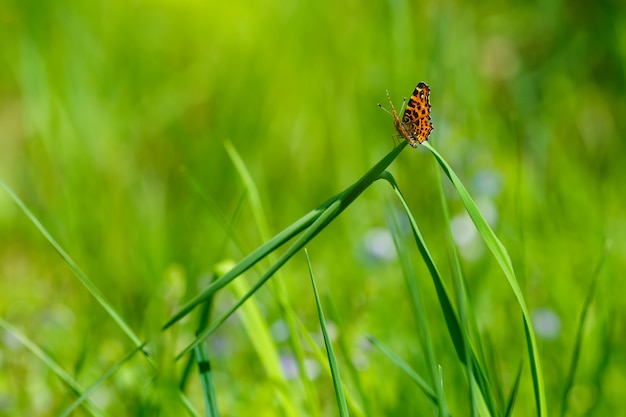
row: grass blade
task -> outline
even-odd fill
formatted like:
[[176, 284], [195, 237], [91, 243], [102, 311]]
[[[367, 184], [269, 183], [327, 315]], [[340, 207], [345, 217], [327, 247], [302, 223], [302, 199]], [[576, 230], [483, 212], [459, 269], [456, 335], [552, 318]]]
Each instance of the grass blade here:
[[85, 390], [82, 393], [76, 400], [62, 411], [59, 415], [59, 417], [66, 417], [80, 405], [89, 398], [90, 395], [95, 391], [109, 378], [138, 352], [141, 351], [148, 342], [144, 342], [142, 345], [134, 349], [110, 368]]
[[326, 326], [326, 322], [316, 286], [313, 272], [308, 253], [305, 248], [305, 253], [309, 270], [311, 281], [316, 303], [318, 314], [320, 324], [326, 348], [328, 359], [330, 366], [332, 378], [340, 416], [345, 417], [349, 415], [339, 370], [332, 346]]
[[[305, 326], [300, 322], [298, 322], [302, 329], [300, 333], [307, 343], [311, 353], [319, 363], [325, 373], [332, 378], [330, 367], [328, 363], [327, 354], [320, 349], [317, 343], [313, 338]], [[352, 394], [350, 390], [346, 388], [344, 394], [348, 405], [352, 411], [352, 414], [361, 417], [365, 417], [364, 411], [361, 407], [354, 394]]]
[[[246, 193], [244, 192], [240, 198], [231, 220], [229, 221], [217, 204], [210, 196], [206, 194], [199, 182], [185, 166], [180, 166], [179, 171], [184, 179], [190, 187], [197, 195], [217, 221], [224, 231], [227, 238], [225, 243], [229, 240], [233, 242], [236, 248], [243, 253], [246, 252], [244, 243], [238, 237], [234, 231], [234, 225], [237, 220], [243, 203], [246, 199]], [[221, 260], [222, 256], [218, 254], [216, 258]], [[223, 249], [219, 253], [223, 252], [226, 246], [226, 244], [224, 244]]]
[[182, 391], [180, 392], [179, 393], [179, 397], [183, 406], [187, 411], [191, 417], [199, 417], [199, 414], [198, 414], [190, 400], [186, 397]]
[[[360, 409], [353, 405], [351, 396], [349, 391], [346, 391], [346, 398], [357, 414], [368, 417], [372, 416], [372, 412], [369, 398], [369, 394], [365, 390], [360, 376], [355, 364], [352, 360], [349, 360], [344, 363], [349, 373], [351, 381], [353, 382], [361, 400], [362, 414]], [[327, 306], [327, 310], [340, 329], [345, 328], [340, 316], [332, 300], [329, 296], [325, 296], [324, 299]], [[341, 355], [345, 358], [351, 358], [352, 356], [346, 342], [346, 338], [343, 332], [340, 332], [336, 340]]]
[[[194, 350], [194, 356], [189, 358], [191, 362], [195, 359], [197, 365], [202, 388], [204, 404], [205, 404], [205, 415], [211, 417], [219, 417], [219, 412], [216, 395], [214, 387], [212, 371], [208, 350], [205, 344], [199, 344]], [[200, 310], [199, 324], [199, 328], [204, 327], [208, 321], [210, 316], [213, 304], [213, 299], [211, 296], [202, 306]], [[181, 386], [183, 386], [188, 374], [186, 367]]]
[[219, 417], [219, 412], [217, 406], [216, 398], [212, 376], [212, 372], [207, 349], [204, 344], [199, 344], [194, 350], [196, 361], [198, 365], [200, 378], [203, 392], [203, 397], [205, 405], [205, 414], [209, 417]]
[[[52, 372], [60, 379], [80, 398], [83, 394], [83, 389], [57, 362], [34, 342], [25, 335], [8, 323], [4, 319], [0, 318], [0, 326], [9, 333], [44, 363], [45, 363]], [[102, 412], [98, 410], [96, 406], [87, 398], [84, 402], [84, 406], [89, 413], [95, 416], [103, 416]]]
[[504, 416], [507, 417], [511, 415], [516, 400], [520, 382], [521, 376], [523, 369], [523, 362], [521, 362], [517, 372], [516, 377], [507, 401]]
[[604, 265], [610, 246], [608, 242], [605, 246], [604, 252], [595, 269], [590, 289], [589, 290], [579, 319], [574, 348], [569, 369], [561, 402], [561, 416], [565, 416], [567, 411], [567, 399], [571, 389], [574, 384], [574, 380], [579, 360], [582, 344], [583, 331], [588, 311], [594, 296], [596, 287], [599, 280], [600, 273]]
[[485, 375], [488, 375], [487, 368], [484, 364], [484, 357], [479, 335], [477, 322], [467, 290], [467, 284], [462, 270], [458, 251], [453, 239], [449, 212], [442, 185], [440, 173], [436, 170], [438, 188], [443, 215], [446, 225], [446, 235], [449, 247], [454, 280], [455, 282], [456, 295], [460, 321], [462, 328], [461, 336], [465, 353], [465, 361], [469, 386], [469, 394], [471, 414], [474, 417], [478, 417], [478, 408], [476, 398], [474, 368], [474, 364], [470, 355], [470, 346], [473, 339], [478, 349], [478, 358], [483, 366]]
[[434, 390], [428, 382], [418, 374], [404, 361], [381, 342], [371, 335], [367, 337], [370, 342], [375, 347], [400, 369], [408, 375], [431, 401], [436, 405], [438, 404], [438, 397]]
[[393, 238], [394, 244], [400, 260], [416, 322], [420, 334], [419, 339], [421, 343], [429, 370], [430, 374], [431, 380], [435, 387], [436, 402], [439, 410], [439, 414], [448, 417], [449, 413], [444, 393], [441, 386], [438, 382], [440, 377], [429, 330], [428, 323], [420, 292], [407, 249], [401, 240], [399, 222], [393, 210], [387, 210], [388, 214], [388, 222]]
[[435, 157], [437, 161], [456, 189], [469, 215], [486, 245], [492, 253], [505, 275], [522, 311], [524, 326], [528, 344], [528, 348], [537, 412], [539, 416], [547, 416], [547, 410], [543, 377], [538, 349], [530, 315], [524, 297], [517, 281], [511, 261], [507, 251], [483, 217], [463, 184], [440, 154], [427, 142], [423, 144]]
[[[13, 191], [13, 190], [0, 179], [0, 184], [20, 208], [59, 254], [91, 294], [130, 339], [135, 347], [139, 347], [143, 344], [135, 334], [115, 310], [96, 286], [83, 272], [67, 253], [50, 234], [23, 202]], [[152, 360], [146, 355], [153, 366]]]

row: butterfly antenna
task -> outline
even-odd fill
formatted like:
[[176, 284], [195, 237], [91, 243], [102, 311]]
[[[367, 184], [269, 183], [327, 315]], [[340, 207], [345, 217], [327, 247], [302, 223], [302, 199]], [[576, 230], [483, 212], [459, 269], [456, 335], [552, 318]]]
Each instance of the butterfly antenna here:
[[407, 100], [407, 99], [408, 98], [404, 97], [400, 112], [400, 114], [403, 114]]
[[389, 114], [392, 114], [389, 110], [382, 106], [381, 103], [377, 103], [377, 106], [381, 109]]
[[[385, 111], [386, 112], [391, 115], [393, 115], [390, 111], [381, 105], [381, 103], [377, 103], [378, 107]], [[390, 104], [393, 109], [393, 104], [392, 104], [390, 99], [389, 92], [390, 91], [386, 90], [387, 97]]]

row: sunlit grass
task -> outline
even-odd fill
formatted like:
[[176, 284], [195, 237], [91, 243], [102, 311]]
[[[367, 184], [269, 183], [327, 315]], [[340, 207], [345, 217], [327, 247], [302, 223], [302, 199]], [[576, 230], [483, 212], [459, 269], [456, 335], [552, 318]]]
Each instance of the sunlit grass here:
[[[264, 319], [256, 303], [244, 303], [262, 287], [293, 256], [325, 229], [347, 208], [357, 201], [364, 190], [380, 178], [386, 179], [395, 189], [410, 220], [412, 230], [422, 258], [427, 265], [436, 287], [439, 300], [461, 367], [466, 369], [471, 390], [470, 401], [473, 415], [502, 415], [504, 405], [496, 403], [495, 381], [490, 381], [495, 370], [488, 370], [484, 359], [474, 351], [474, 344], [481, 345], [479, 335], [473, 334], [474, 342], [469, 336], [470, 328], [475, 330], [476, 316], [468, 317], [468, 309], [464, 307], [463, 316], [464, 322], [459, 322], [458, 309], [450, 296], [406, 202], [393, 177], [385, 170], [407, 144], [402, 143], [365, 174], [361, 179], [274, 237], [239, 263], [228, 268], [225, 273], [178, 311], [163, 327], [163, 332], [172, 332], [172, 326], [185, 318], [197, 307], [212, 301], [216, 293], [300, 232], [303, 232], [282, 256], [272, 259], [269, 268], [250, 289], [240, 277], [232, 287], [238, 301], [217, 319], [207, 322], [208, 311], [204, 313], [194, 341], [172, 360], [176, 360], [194, 353], [199, 366], [206, 408], [213, 415], [219, 415], [215, 388], [209, 369], [209, 353], [202, 343], [209, 337], [236, 311], [241, 311], [240, 319], [272, 385], [276, 384], [275, 392], [281, 409], [288, 415], [300, 414], [294, 399], [298, 397], [286, 381], [280, 365], [279, 354], [271, 339], [268, 322]], [[412, 270], [411, 256], [402, 242], [398, 219], [393, 219], [396, 247], [405, 270], [408, 291], [418, 325], [419, 336], [427, 364], [429, 382], [424, 381], [398, 359], [392, 359], [413, 376], [427, 396], [433, 400], [441, 415], [449, 415], [441, 366], [435, 356], [431, 337], [428, 328], [428, 318], [423, 306], [420, 286]], [[516, 293], [523, 314], [527, 315], [526, 307], [506, 251], [485, 221], [460, 181], [445, 161], [432, 147], [428, 146], [460, 194], [479, 232], [493, 252]], [[530, 318], [524, 318], [530, 364], [538, 415], [546, 415], [542, 368], [539, 362]], [[347, 415], [348, 411], [337, 364], [318, 297], [315, 291], [319, 313], [341, 415]], [[6, 190], [74, 271], [81, 271], [17, 196], [5, 185]], [[100, 299], [100, 293], [82, 273], [76, 273], [81, 281], [87, 284], [96, 299]], [[66, 414], [89, 396], [74, 387], [80, 399], [66, 410]], [[361, 414], [366, 404], [356, 405], [350, 395], [351, 406]], [[122, 329], [128, 327], [117, 314], [110, 314], [113, 321], [121, 322]], [[59, 366], [54, 363], [57, 375], [67, 380]], [[248, 178], [248, 191], [254, 194], [252, 178]], [[461, 291], [457, 298], [467, 303], [465, 291]], [[29, 341], [28, 345], [38, 352], [43, 351]], [[473, 388], [475, 383], [481, 393], [479, 398]], [[301, 375], [305, 376], [305, 367], [299, 366]], [[456, 285], [466, 286], [462, 278]], [[136, 342], [139, 348], [149, 343]], [[290, 331], [297, 332], [294, 321]], [[49, 367], [54, 362], [46, 358]], [[98, 380], [97, 385], [102, 383], [104, 376]], [[112, 375], [116, 367], [105, 376]], [[103, 307], [109, 312], [108, 304]]]
[[[0, 4], [0, 179], [7, 187], [0, 190], [0, 415], [336, 415], [342, 392], [350, 415], [499, 415], [572, 414], [615, 415], [620, 413], [624, 340], [619, 331], [624, 285], [618, 278], [626, 267], [624, 131], [624, 9], [608, 5], [585, 9], [556, 0], [530, 5], [419, 2], [357, 4], [348, 2], [281, 4], [269, 1], [120, 3], [10, 1]], [[421, 79], [430, 84], [434, 127], [429, 146], [393, 149], [393, 121], [376, 107], [388, 89], [393, 97], [407, 96]], [[331, 347], [337, 368], [331, 372], [326, 347]], [[319, 333], [322, 309], [328, 340]], [[321, 296], [317, 301], [311, 289], [311, 274]], [[339, 373], [342, 387], [332, 383]]]

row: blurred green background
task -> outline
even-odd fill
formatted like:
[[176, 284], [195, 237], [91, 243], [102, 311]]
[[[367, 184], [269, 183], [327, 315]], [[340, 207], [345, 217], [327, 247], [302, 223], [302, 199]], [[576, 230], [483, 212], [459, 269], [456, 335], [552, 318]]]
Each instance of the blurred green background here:
[[[356, 180], [394, 146], [392, 117], [376, 108], [388, 89], [397, 107], [421, 80], [430, 85], [434, 129], [430, 141], [455, 168], [510, 253], [528, 303], [535, 315], [550, 412], [558, 411], [581, 310], [606, 241], [612, 242], [586, 326], [580, 366], [569, 402], [570, 415], [619, 415], [623, 407], [625, 353], [626, 187], [626, 10], [620, 1], [581, 2], [337, 1], [276, 2], [267, 0], [118, 2], [0, 1], [0, 178], [12, 187], [141, 338], [156, 334], [175, 309], [207, 285], [216, 264], [226, 259], [238, 260], [264, 242], [250, 209], [250, 198], [223, 145], [229, 139], [254, 177], [273, 235]], [[407, 410], [428, 412], [430, 406], [410, 380], [362, 341], [370, 332], [419, 369], [419, 344], [399, 265], [390, 251], [384, 212], [393, 195], [387, 184], [376, 184], [308, 246], [319, 287], [330, 295], [344, 323], [340, 329], [358, 369], [376, 415], [406, 415]], [[86, 387], [132, 348], [128, 340], [4, 191], [0, 192], [0, 315], [45, 349]], [[472, 230], [454, 193], [447, 188], [455, 234], [482, 331], [492, 344], [503, 386], [509, 389], [526, 348], [519, 307], [500, 270]], [[223, 415], [276, 415], [277, 406], [263, 370], [240, 323], [233, 318], [209, 340], [219, 405]], [[74, 399], [64, 385], [23, 346], [5, 333], [0, 341], [0, 415], [53, 415]], [[432, 157], [426, 151], [407, 148], [391, 167], [445, 276], [449, 278], [448, 252]], [[110, 414], [175, 413], [168, 396], [154, 397], [151, 369], [138, 356], [94, 394], [94, 401]], [[414, 253], [449, 400], [454, 415], [467, 414], [467, 391], [427, 273]], [[319, 328], [304, 255], [289, 262], [280, 275], [302, 322], [315, 334]], [[190, 341], [192, 323], [186, 329], [162, 334], [161, 393], [176, 385], [180, 370], [171, 357]], [[284, 364], [293, 356], [280, 331], [282, 321], [273, 296], [265, 289], [255, 297], [273, 331]], [[182, 165], [230, 222], [244, 245], [238, 249], [180, 169]], [[326, 375], [311, 372], [325, 416], [337, 413], [331, 382]], [[515, 415], [533, 415], [532, 387], [526, 363]], [[188, 396], [197, 409], [203, 409], [198, 380], [192, 380]], [[226, 290], [216, 298], [216, 308], [223, 311], [235, 298]]]

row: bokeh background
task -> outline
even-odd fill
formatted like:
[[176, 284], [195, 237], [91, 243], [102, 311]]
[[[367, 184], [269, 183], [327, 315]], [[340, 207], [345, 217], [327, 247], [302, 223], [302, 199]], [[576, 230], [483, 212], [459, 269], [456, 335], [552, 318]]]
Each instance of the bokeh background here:
[[[223, 144], [230, 140], [254, 178], [272, 235], [358, 179], [394, 146], [392, 119], [375, 105], [386, 102], [386, 88], [398, 106], [420, 80], [430, 84], [434, 129], [430, 141], [454, 167], [509, 251], [537, 327], [550, 411], [559, 409], [581, 309], [607, 241], [611, 243], [585, 329], [580, 366], [569, 402], [570, 415], [619, 415], [623, 407], [625, 353], [626, 183], [626, 10], [620, 1], [576, 2], [349, 1], [274, 2], [269, 0], [114, 2], [3, 0], [0, 5], [0, 178], [13, 188], [139, 336], [153, 336], [178, 306], [204, 288], [219, 261], [240, 259], [264, 241], [250, 208], [250, 198]], [[342, 333], [356, 363], [377, 415], [406, 415], [407, 410], [429, 412], [429, 405], [409, 379], [363, 342], [370, 332], [419, 369], [419, 344], [400, 269], [389, 240], [384, 213], [393, 197], [389, 186], [377, 183], [308, 247], [318, 284], [338, 307]], [[87, 387], [130, 349], [128, 340], [4, 191], [0, 193], [0, 315], [36, 342]], [[508, 390], [526, 350], [520, 312], [505, 278], [470, 226], [454, 193], [446, 186], [454, 231], [482, 331], [491, 344], [504, 387]], [[218, 399], [223, 415], [277, 415], [273, 391], [244, 331], [235, 317], [210, 340]], [[0, 415], [51, 415], [73, 400], [66, 387], [21, 344], [4, 332], [0, 344]], [[175, 411], [176, 395], [155, 396], [175, 386], [180, 370], [170, 357], [190, 340], [171, 332], [164, 335], [159, 391], [151, 385], [155, 378], [141, 357], [124, 367], [92, 396], [105, 411], [122, 415]], [[429, 153], [407, 147], [390, 169], [398, 181], [445, 276], [451, 277], [434, 163]], [[427, 273], [414, 253], [453, 414], [467, 414], [467, 391]], [[281, 269], [281, 276], [301, 320], [316, 334], [318, 325], [304, 254]], [[292, 355], [281, 331], [284, 325], [272, 294], [264, 289], [255, 298], [272, 330], [285, 365]], [[331, 380], [312, 365], [312, 375], [325, 416], [336, 411]], [[185, 177], [191, 175], [229, 221], [243, 245], [234, 246], [212, 210]], [[515, 416], [535, 413], [528, 368], [524, 370]], [[198, 410], [203, 408], [198, 380], [193, 380], [188, 395]], [[232, 304], [233, 296], [227, 289], [216, 298], [217, 309]]]

